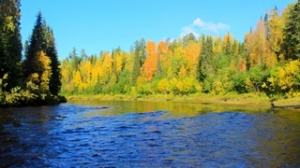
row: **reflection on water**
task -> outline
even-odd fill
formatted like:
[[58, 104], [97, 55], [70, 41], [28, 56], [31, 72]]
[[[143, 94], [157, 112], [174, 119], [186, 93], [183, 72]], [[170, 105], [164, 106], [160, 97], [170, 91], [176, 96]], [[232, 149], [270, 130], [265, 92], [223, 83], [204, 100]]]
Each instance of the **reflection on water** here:
[[[265, 109], [259, 109], [255, 110], [236, 107], [204, 105], [192, 103], [129, 102], [74, 102], [51, 107], [45, 107], [0, 109], [0, 167], [43, 167], [162, 167], [300, 167], [300, 162], [300, 111], [269, 111]], [[102, 106], [108, 106], [108, 109], [101, 109]]]

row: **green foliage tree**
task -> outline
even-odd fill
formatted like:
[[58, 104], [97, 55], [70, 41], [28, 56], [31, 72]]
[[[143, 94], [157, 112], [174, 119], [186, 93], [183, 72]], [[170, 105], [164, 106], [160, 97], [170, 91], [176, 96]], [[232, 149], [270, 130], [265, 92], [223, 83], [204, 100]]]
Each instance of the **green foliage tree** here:
[[247, 88], [249, 92], [261, 92], [263, 84], [267, 79], [269, 72], [268, 72], [262, 67], [257, 67], [251, 68], [248, 73], [248, 76], [245, 83]]
[[199, 58], [198, 69], [198, 80], [201, 82], [203, 82], [208, 75], [214, 73], [213, 60], [213, 41], [212, 37], [208, 36], [209, 37], [204, 37], [201, 51]]
[[0, 0], [0, 106], [38, 105], [42, 104], [57, 103], [59, 100], [59, 94], [61, 85], [60, 64], [58, 60], [57, 52], [55, 46], [53, 31], [47, 26], [45, 21], [43, 21], [41, 13], [38, 14], [36, 24], [34, 27], [31, 38], [25, 42], [25, 60], [21, 63], [21, 56], [22, 48], [20, 32], [20, 0]]
[[29, 41], [28, 42], [28, 47], [25, 54], [25, 59], [23, 63], [23, 74], [25, 78], [29, 77], [31, 74], [35, 73], [38, 66], [35, 61], [35, 57], [37, 53], [38, 52], [43, 50], [44, 49], [43, 42], [44, 33], [43, 28], [44, 27], [42, 17], [42, 15], [40, 11], [37, 16], [37, 18], [35, 26], [34, 26], [32, 34]]
[[132, 81], [134, 85], [137, 80], [137, 79], [140, 74], [140, 69], [143, 64], [145, 60], [146, 50], [145, 52], [146, 48], [146, 44], [144, 39], [139, 40], [141, 41], [136, 41], [135, 44], [134, 57], [134, 61], [132, 73]]
[[247, 93], [246, 82], [247, 76], [248, 75], [244, 72], [240, 73], [236, 73], [233, 77], [233, 84], [234, 90], [238, 93]]
[[80, 56], [78, 56], [76, 48], [73, 48], [72, 52], [70, 53], [68, 58], [72, 63], [72, 67], [76, 70], [77, 70], [80, 63], [81, 63], [82, 59]]
[[4, 77], [4, 74], [8, 73], [8, 84], [7, 89], [9, 89], [17, 85], [18, 85], [18, 80], [20, 77], [20, 68], [22, 47], [20, 31], [20, 15], [21, 17], [20, 8], [20, 0], [0, 0], [0, 77]]
[[23, 65], [24, 77], [27, 78], [31, 76], [31, 74], [36, 73], [37, 69], [39, 69], [41, 63], [36, 61], [36, 56], [40, 51], [44, 52], [46, 56], [50, 58], [51, 75], [50, 77], [49, 86], [49, 90], [52, 95], [56, 96], [59, 94], [61, 86], [61, 75], [60, 64], [58, 60], [58, 57], [55, 45], [55, 41], [53, 31], [43, 20], [41, 12], [38, 12], [36, 23], [33, 29], [33, 32], [27, 45], [25, 55], [25, 59], [23, 63]]
[[192, 41], [196, 42], [196, 38], [194, 34], [192, 33], [191, 33], [187, 34], [187, 35], [183, 37], [182, 42], [183, 40], [183, 46], [185, 46], [191, 41]]
[[48, 26], [45, 26], [44, 28], [45, 40], [44, 38], [45, 44], [45, 53], [50, 59], [51, 75], [49, 83], [49, 90], [52, 95], [59, 95], [61, 87], [61, 74], [60, 63], [58, 59], [58, 56], [55, 44], [54, 34], [52, 29]]
[[295, 60], [300, 58], [300, 0], [298, 0], [291, 10], [288, 15], [288, 19], [287, 19], [284, 30], [284, 39], [283, 50], [285, 51], [286, 57], [284, 58]]

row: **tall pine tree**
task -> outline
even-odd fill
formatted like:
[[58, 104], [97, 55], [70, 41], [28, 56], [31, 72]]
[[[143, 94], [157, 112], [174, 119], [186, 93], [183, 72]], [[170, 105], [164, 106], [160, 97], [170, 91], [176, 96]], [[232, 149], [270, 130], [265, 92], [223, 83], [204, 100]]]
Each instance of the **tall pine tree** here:
[[198, 80], [201, 82], [203, 82], [208, 75], [213, 73], [214, 72], [213, 61], [213, 40], [211, 36], [207, 36], [205, 40], [205, 38], [206, 37], [202, 36], [202, 47], [199, 59], [198, 68]]
[[283, 48], [285, 52], [286, 56], [285, 57], [286, 59], [290, 59], [294, 60], [296, 59], [300, 59], [300, 0], [298, 0], [298, 1], [294, 6], [289, 13], [288, 19], [285, 25], [284, 32], [284, 41]]
[[145, 40], [143, 39], [139, 40], [141, 41], [137, 41], [135, 42], [134, 59], [134, 63], [132, 73], [132, 80], [133, 84], [135, 84], [137, 79], [140, 74], [140, 69], [144, 62], [146, 53], [145, 48], [146, 50]]
[[55, 45], [55, 41], [53, 31], [50, 27], [46, 26], [44, 27], [45, 35], [45, 49], [46, 55], [50, 58], [51, 62], [50, 65], [52, 72], [51, 70], [51, 75], [50, 80], [49, 87], [51, 94], [56, 95], [58, 95], [60, 91], [61, 87], [61, 74], [60, 63], [58, 59], [58, 56], [57, 51]]
[[22, 47], [20, 31], [20, 15], [21, 17], [20, 8], [20, 0], [0, 0], [0, 78], [7, 73], [8, 75], [8, 89], [17, 85], [17, 82], [20, 76], [20, 67]]
[[36, 57], [37, 53], [42, 51], [44, 47], [43, 44], [44, 33], [43, 28], [44, 26], [42, 20], [42, 16], [41, 12], [39, 12], [37, 18], [35, 26], [34, 26], [32, 34], [28, 42], [28, 47], [26, 48], [25, 59], [23, 63], [23, 74], [25, 78], [30, 77], [31, 74], [36, 73], [36, 69], [38, 69], [39, 65], [36, 65]]
[[55, 42], [53, 31], [49, 26], [47, 26], [46, 22], [43, 20], [41, 12], [39, 12], [37, 18], [36, 23], [34, 27], [33, 32], [30, 38], [29, 42], [28, 47], [26, 47], [25, 59], [23, 65], [24, 73], [24, 77], [28, 78], [32, 75], [30, 74], [36, 73], [36, 68], [37, 70], [39, 66], [35, 60], [38, 52], [39, 54], [42, 50], [46, 55], [46, 56], [50, 58], [51, 62], [50, 61], [51, 72], [49, 86], [49, 90], [52, 95], [58, 95], [60, 91], [61, 85], [61, 75], [60, 64], [58, 60], [57, 49], [56, 51]]

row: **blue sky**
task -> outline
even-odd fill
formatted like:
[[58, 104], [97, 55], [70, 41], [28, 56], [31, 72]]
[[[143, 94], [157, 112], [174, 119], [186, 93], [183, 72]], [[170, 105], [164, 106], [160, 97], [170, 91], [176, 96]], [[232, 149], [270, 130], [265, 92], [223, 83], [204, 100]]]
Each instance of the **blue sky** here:
[[250, 29], [250, 27], [254, 27], [261, 16], [264, 16], [265, 11], [273, 9], [276, 5], [281, 12], [289, 3], [297, 2], [294, 0], [253, 0], [249, 1], [235, 0], [211, 0], [207, 1], [201, 0], [153, 0], [151, 1], [133, 0], [40, 0], [36, 1], [26, 0], [21, 0], [21, 13], [22, 11], [21, 24], [21, 31], [23, 44], [30, 35], [36, 20], [36, 14], [40, 11], [48, 24], [54, 31], [56, 41], [56, 45], [60, 59], [67, 57], [75, 46], [79, 54], [81, 49], [85, 49], [87, 54], [99, 54], [101, 50], [110, 51], [115, 48], [120, 47], [124, 50], [129, 51], [134, 42], [142, 38], [146, 40], [152, 40], [156, 42], [163, 40], [167, 38], [174, 39], [191, 32], [195, 34], [207, 34], [221, 36], [229, 32], [233, 34], [236, 39], [243, 40], [244, 36]]

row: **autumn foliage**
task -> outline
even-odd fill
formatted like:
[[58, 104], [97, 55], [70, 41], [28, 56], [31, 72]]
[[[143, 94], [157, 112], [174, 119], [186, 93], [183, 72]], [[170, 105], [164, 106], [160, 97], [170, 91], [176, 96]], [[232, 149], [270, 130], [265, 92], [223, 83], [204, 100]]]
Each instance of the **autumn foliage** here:
[[[299, 26], [299, 0], [296, 4], [292, 4], [280, 14], [276, 8], [266, 12], [265, 18], [259, 19], [256, 27], [246, 34], [244, 41], [237, 41], [230, 32], [223, 37], [214, 37], [207, 35], [201, 35], [196, 38], [193, 34], [189, 34], [176, 40], [167, 40], [158, 42], [141, 40], [136, 41], [129, 52], [124, 51], [119, 48], [114, 50], [110, 53], [104, 51], [97, 55], [88, 56], [84, 55], [79, 56], [73, 51], [70, 56], [62, 61], [62, 92], [69, 95], [78, 94], [119, 94], [140, 95], [159, 94], [184, 95], [201, 93], [220, 94], [226, 94], [231, 92], [242, 93], [265, 93], [271, 97], [275, 95], [295, 96], [299, 95], [300, 84], [300, 68], [298, 48], [299, 44], [299, 33], [295, 36], [287, 32], [293, 25], [300, 33]], [[294, 44], [287, 47], [288, 44]]]
[[23, 106], [34, 105], [55, 104], [60, 102], [61, 76], [61, 71], [54, 40], [53, 30], [47, 25], [45, 20], [43, 20], [41, 12], [38, 13], [36, 23], [32, 31], [32, 34], [28, 41], [25, 42], [25, 48], [24, 52], [25, 56], [23, 60], [21, 60], [21, 51], [22, 51], [20, 35], [20, 25], [19, 21], [20, 17], [20, 0], [7, 0], [5, 1], [0, 1], [0, 34], [1, 38], [0, 43], [0, 106]]

